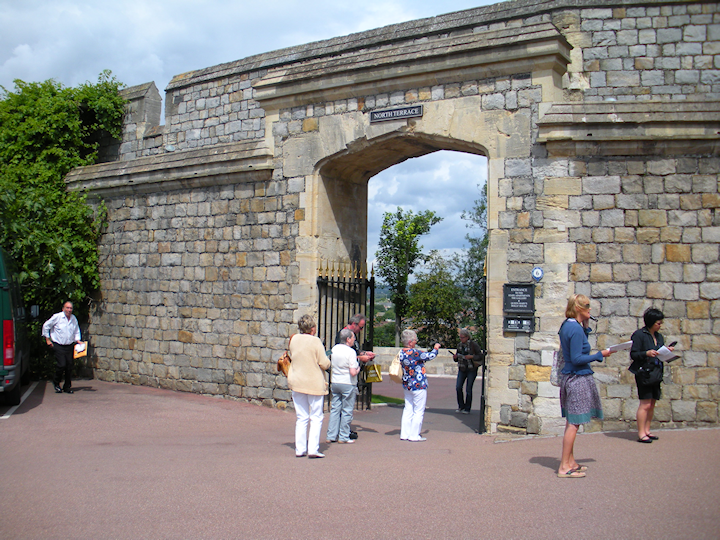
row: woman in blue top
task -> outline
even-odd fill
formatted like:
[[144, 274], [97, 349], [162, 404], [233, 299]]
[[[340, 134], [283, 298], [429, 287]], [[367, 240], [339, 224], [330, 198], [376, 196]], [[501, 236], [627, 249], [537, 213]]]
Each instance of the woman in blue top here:
[[561, 326], [559, 333], [563, 356], [565, 362], [560, 383], [560, 399], [562, 416], [566, 418], [566, 427], [564, 432], [561, 461], [557, 476], [561, 478], [580, 478], [585, 476], [586, 467], [578, 465], [574, 457], [573, 448], [579, 425], [590, 422], [593, 417], [603, 419], [602, 407], [590, 364], [593, 360], [600, 362], [612, 353], [608, 349], [589, 355], [591, 348], [586, 336], [592, 331], [587, 327], [590, 316], [590, 299], [582, 294], [574, 294], [568, 301], [565, 314], [567, 318]]
[[427, 352], [414, 348], [417, 343], [417, 334], [411, 330], [403, 330], [401, 337], [404, 346], [400, 353], [400, 362], [403, 368], [403, 381], [405, 404], [402, 417], [400, 439], [417, 442], [425, 441], [425, 438], [420, 436], [427, 397], [427, 379], [424, 365], [426, 361], [432, 360], [437, 356], [440, 344], [436, 343], [433, 349]]

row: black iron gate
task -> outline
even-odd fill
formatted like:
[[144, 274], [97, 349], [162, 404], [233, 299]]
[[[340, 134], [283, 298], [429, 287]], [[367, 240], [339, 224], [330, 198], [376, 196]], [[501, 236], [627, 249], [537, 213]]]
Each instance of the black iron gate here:
[[317, 279], [318, 291], [318, 320], [317, 335], [323, 342], [328, 350], [333, 347], [336, 333], [346, 326], [347, 322], [354, 314], [361, 313], [365, 315], [367, 319], [364, 331], [359, 338], [362, 350], [372, 351], [373, 338], [374, 302], [374, 275], [368, 278], [366, 270], [353, 267], [345, 263], [324, 263], [324, 267], [320, 268]]
[[[361, 313], [367, 318], [364, 330], [358, 338], [361, 349], [367, 351], [373, 351], [374, 317], [374, 275], [367, 277], [367, 269], [352, 266], [348, 263], [325, 262], [320, 265], [317, 278], [318, 294], [318, 310], [317, 335], [324, 343], [326, 350], [330, 350], [334, 344], [337, 332], [345, 326], [353, 315]], [[372, 394], [371, 384], [364, 383], [364, 369], [358, 378], [360, 394], [357, 405], [369, 408]]]

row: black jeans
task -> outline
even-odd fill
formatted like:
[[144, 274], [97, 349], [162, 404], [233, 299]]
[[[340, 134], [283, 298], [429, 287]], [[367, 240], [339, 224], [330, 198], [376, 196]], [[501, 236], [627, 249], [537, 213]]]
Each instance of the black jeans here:
[[64, 345], [53, 342], [53, 350], [56, 361], [56, 368], [55, 377], [53, 381], [55, 386], [59, 386], [64, 374], [65, 382], [64, 383], [63, 390], [69, 390], [71, 387], [71, 379], [74, 360], [74, 343], [68, 345]]
[[[458, 409], [468, 411], [470, 411], [472, 402], [472, 389], [478, 373], [478, 368], [474, 368], [463, 371], [459, 370], [456, 382], [456, 386]], [[463, 399], [463, 385], [465, 383], [465, 396]]]

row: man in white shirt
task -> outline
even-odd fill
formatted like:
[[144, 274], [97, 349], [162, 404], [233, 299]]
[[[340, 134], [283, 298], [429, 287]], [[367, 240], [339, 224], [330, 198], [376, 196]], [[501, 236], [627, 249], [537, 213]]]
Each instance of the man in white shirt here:
[[[53, 350], [56, 361], [56, 371], [54, 381], [54, 388], [56, 393], [66, 392], [70, 394], [74, 393], [71, 387], [71, 378], [74, 359], [74, 347], [76, 343], [81, 343], [81, 335], [77, 319], [73, 314], [73, 303], [67, 300], [63, 305], [62, 311], [54, 315], [42, 325], [42, 336], [46, 338], [46, 342]], [[59, 387], [64, 374], [65, 381], [63, 387]]]

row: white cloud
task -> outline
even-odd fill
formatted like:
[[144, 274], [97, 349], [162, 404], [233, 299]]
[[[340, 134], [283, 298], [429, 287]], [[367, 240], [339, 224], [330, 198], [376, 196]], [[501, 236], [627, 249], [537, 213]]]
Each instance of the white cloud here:
[[405, 211], [412, 210], [416, 213], [426, 210], [431, 210], [444, 219], [432, 228], [430, 234], [421, 238], [420, 243], [427, 252], [434, 249], [448, 253], [457, 251], [466, 247], [465, 235], [472, 231], [466, 227], [467, 221], [461, 218], [463, 211], [470, 211], [474, 202], [480, 195], [479, 186], [484, 185], [487, 179], [487, 161], [485, 157], [455, 152], [442, 151], [411, 159], [383, 171], [369, 180], [368, 229], [368, 261], [375, 259], [384, 212], [394, 212], [400, 205]]
[[[51, 78], [67, 86], [96, 81], [102, 70], [110, 69], [118, 80], [129, 86], [155, 81], [161, 94], [173, 76], [279, 49], [408, 21], [495, 3], [491, 0], [446, 0], [441, 3], [430, 0], [367, 0], [361, 4], [351, 4], [329, 0], [269, 0], [263, 1], [187, 0], [0, 0], [0, 84], [12, 91], [14, 78], [36, 83]], [[484, 182], [485, 165], [478, 165], [478, 156], [448, 152], [438, 152], [428, 156], [412, 159], [389, 169], [369, 181], [368, 258], [374, 258], [383, 213], [401, 207], [418, 211], [431, 209], [444, 218], [422, 242], [426, 249], [456, 250], [462, 248], [467, 230], [460, 216], [478, 196], [477, 185]]]
[[488, 0], [447, 0], [441, 5], [429, 0], [368, 0], [360, 5], [327, 0], [308, 2], [296, 0], [278, 0], [231, 2], [224, 0], [115, 0], [24, 0], [0, 2], [0, 84], [11, 89], [15, 77], [30, 82], [52, 78], [68, 86], [96, 80], [101, 70], [110, 69], [119, 80], [130, 86], [154, 81], [162, 92], [174, 75], [208, 67], [279, 49], [416, 19], [493, 3]]

